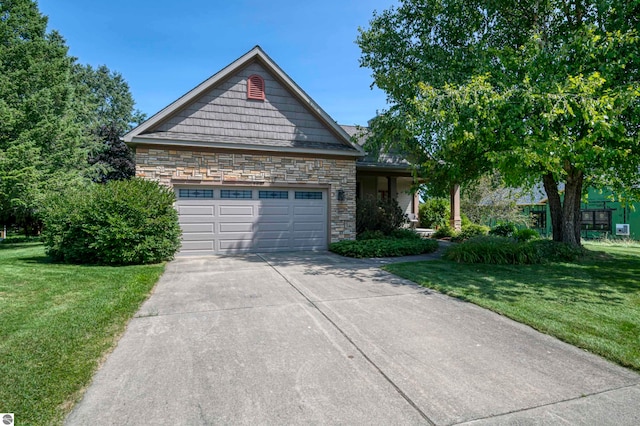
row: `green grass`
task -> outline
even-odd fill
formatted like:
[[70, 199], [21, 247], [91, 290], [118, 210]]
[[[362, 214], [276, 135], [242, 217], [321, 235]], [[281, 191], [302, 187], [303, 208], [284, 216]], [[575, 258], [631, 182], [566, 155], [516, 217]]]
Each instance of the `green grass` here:
[[464, 264], [441, 260], [385, 265], [386, 270], [424, 286], [474, 303], [497, 312], [627, 367], [640, 371], [640, 245], [612, 245], [588, 243], [584, 245], [590, 252], [582, 259], [574, 263], [555, 263], [539, 265], [504, 265]]
[[164, 264], [139, 266], [113, 267], [82, 266], [51, 263], [44, 253], [43, 247], [40, 243], [4, 244], [0, 245], [0, 375], [2, 379], [0, 389], [0, 412], [15, 412], [17, 424], [60, 424], [78, 399], [105, 355], [113, 346], [127, 323], [148, 295], [164, 269]]

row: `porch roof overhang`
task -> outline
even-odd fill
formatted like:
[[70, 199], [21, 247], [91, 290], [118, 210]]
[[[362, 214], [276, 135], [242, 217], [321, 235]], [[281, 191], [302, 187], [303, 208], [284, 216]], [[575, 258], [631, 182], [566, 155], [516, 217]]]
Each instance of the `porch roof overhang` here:
[[379, 176], [411, 177], [414, 177], [411, 168], [406, 164], [398, 165], [400, 164], [377, 163], [373, 163], [357, 161], [356, 164], [356, 171], [358, 175]]

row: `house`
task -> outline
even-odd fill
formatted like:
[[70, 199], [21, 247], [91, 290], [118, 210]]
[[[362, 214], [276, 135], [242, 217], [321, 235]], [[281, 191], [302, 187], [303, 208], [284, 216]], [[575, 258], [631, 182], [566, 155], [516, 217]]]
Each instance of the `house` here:
[[[581, 202], [581, 235], [583, 239], [608, 238], [614, 237], [640, 240], [640, 202], [625, 204], [620, 202], [612, 191], [608, 189], [598, 190], [588, 187], [586, 202]], [[532, 218], [532, 228], [538, 231], [543, 236], [552, 236], [552, 228], [550, 212], [547, 198], [539, 189], [528, 197], [524, 197], [518, 200], [518, 204], [522, 207], [524, 213]]]
[[389, 159], [380, 162], [368, 155], [352, 137], [358, 131], [352, 126], [340, 126], [303, 91], [258, 45], [257, 46], [125, 135], [123, 140], [135, 150], [137, 176], [155, 180], [174, 189], [177, 197], [176, 207], [183, 232], [182, 254], [212, 254], [255, 251], [322, 250], [331, 242], [355, 238], [356, 198], [368, 195], [397, 198], [406, 213], [418, 213], [417, 197], [408, 193], [412, 180], [408, 164]]

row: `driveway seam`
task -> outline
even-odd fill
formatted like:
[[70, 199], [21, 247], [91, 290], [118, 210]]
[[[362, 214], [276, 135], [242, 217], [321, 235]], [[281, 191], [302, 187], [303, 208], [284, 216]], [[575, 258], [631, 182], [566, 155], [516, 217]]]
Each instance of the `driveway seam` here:
[[349, 301], [358, 300], [363, 300], [380, 298], [393, 297], [399, 297], [420, 294], [429, 294], [423, 290], [417, 290], [417, 291], [402, 293], [390, 294], [369, 296], [349, 297], [345, 298], [325, 299], [313, 299], [314, 302], [322, 303], [331, 302]]
[[323, 312], [315, 302], [310, 299], [291, 281], [272, 264], [260, 254], [256, 254], [277, 273], [294, 289], [312, 305], [335, 329], [342, 334], [347, 341], [359, 352], [368, 363], [372, 365], [387, 382], [395, 389], [397, 393], [409, 403], [429, 425], [436, 426], [436, 423], [432, 421], [402, 389], [362, 350], [330, 317]]
[[640, 385], [640, 383], [635, 383], [605, 390], [581, 395], [580, 396], [561, 400], [539, 405], [510, 411], [493, 415], [466, 420], [462, 422], [456, 423], [453, 425], [463, 425], [478, 421], [491, 419], [529, 411], [545, 407], [550, 407], [556, 405], [573, 401], [577, 401], [582, 399], [600, 395], [624, 389], [636, 387]]

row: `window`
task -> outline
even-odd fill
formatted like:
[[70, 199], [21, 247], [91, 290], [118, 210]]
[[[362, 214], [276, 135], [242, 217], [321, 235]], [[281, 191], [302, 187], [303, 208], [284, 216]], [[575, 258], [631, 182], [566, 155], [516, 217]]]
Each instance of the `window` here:
[[533, 211], [529, 214], [531, 214], [532, 222], [532, 227], [535, 228], [542, 229], [546, 229], [546, 217], [547, 219], [546, 211]]
[[259, 191], [259, 198], [262, 199], [288, 199], [288, 191]]
[[251, 199], [252, 197], [252, 190], [221, 190], [220, 193], [220, 198], [225, 199]]
[[265, 87], [263, 78], [255, 74], [248, 77], [247, 84], [247, 99], [260, 100], [265, 100]]
[[192, 198], [209, 199], [213, 199], [213, 189], [179, 189], [178, 194], [178, 198]]
[[611, 231], [611, 210], [581, 210], [581, 230], [588, 230]]
[[322, 192], [310, 191], [296, 191], [295, 194], [295, 199], [322, 199]]

